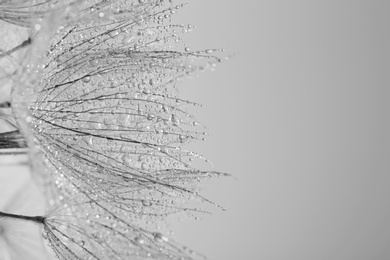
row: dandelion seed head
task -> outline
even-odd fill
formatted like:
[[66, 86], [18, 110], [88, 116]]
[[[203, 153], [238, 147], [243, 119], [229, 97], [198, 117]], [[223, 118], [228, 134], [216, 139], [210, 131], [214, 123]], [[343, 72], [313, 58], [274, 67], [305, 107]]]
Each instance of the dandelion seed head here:
[[[81, 196], [70, 201], [67, 208], [60, 207], [50, 213], [46, 219], [44, 229], [44, 237], [48, 240], [50, 245], [60, 258], [58, 259], [72, 259], [76, 258], [85, 259], [104, 259], [108, 258], [117, 259], [185, 259], [194, 259], [189, 254], [187, 249], [159, 232], [152, 232], [139, 225], [135, 222], [131, 224], [122, 220], [121, 213], [115, 212], [107, 211], [107, 204], [101, 205], [99, 201], [95, 201], [85, 196]], [[99, 251], [94, 249], [99, 247]]]
[[[110, 200], [135, 196], [133, 191], [128, 192], [129, 188], [152, 189], [176, 189], [176, 193], [188, 193], [186, 189], [180, 186], [190, 180], [196, 172], [190, 166], [187, 159], [201, 157], [181, 148], [184, 143], [203, 139], [203, 127], [186, 111], [185, 106], [197, 106], [198, 104], [178, 98], [177, 81], [199, 68], [194, 61], [209, 63], [214, 57], [206, 55], [209, 51], [195, 53], [181, 52], [177, 50], [177, 42], [181, 39], [178, 29], [183, 33], [192, 27], [180, 25], [159, 25], [160, 21], [171, 16], [164, 15], [183, 6], [171, 5], [162, 8], [162, 1], [147, 1], [138, 4], [134, 2], [132, 10], [117, 11], [125, 5], [123, 1], [105, 6], [98, 6], [99, 0], [94, 7], [112, 15], [113, 22], [90, 18], [91, 12], [83, 10], [80, 14], [86, 22], [78, 24], [71, 22], [63, 24], [60, 31], [52, 36], [50, 46], [53, 46], [46, 56], [41, 74], [32, 85], [34, 94], [29, 104], [31, 115], [25, 117], [35, 135], [35, 142], [40, 148], [46, 163], [58, 174], [54, 176], [56, 187], [61, 193], [69, 195], [80, 189], [107, 195]], [[120, 40], [115, 38], [120, 35], [134, 37], [134, 45], [123, 48]], [[137, 22], [141, 16], [149, 22], [141, 25]]]
[[[44, 237], [60, 259], [143, 259], [147, 258], [164, 259], [192, 259], [184, 249], [166, 236], [155, 230], [157, 220], [164, 220], [169, 215], [182, 213], [190, 215], [205, 212], [188, 204], [193, 198], [214, 204], [198, 194], [195, 182], [220, 174], [213, 171], [201, 171], [192, 167], [191, 162], [197, 159], [205, 159], [199, 154], [185, 150], [185, 144], [204, 139], [206, 129], [187, 111], [202, 105], [179, 98], [178, 82], [212, 66], [220, 61], [216, 54], [219, 50], [191, 51], [183, 41], [182, 35], [194, 29], [192, 25], [170, 24], [172, 15], [185, 5], [176, 5], [171, 1], [150, 0], [136, 1], [110, 1], [92, 0], [88, 1], [71, 1], [62, 14], [59, 7], [53, 3], [51, 14], [42, 13], [42, 18], [32, 44], [14, 91], [15, 113], [32, 152], [34, 171], [44, 187], [50, 209], [44, 224]], [[101, 247], [105, 248], [100, 252], [95, 249]]]

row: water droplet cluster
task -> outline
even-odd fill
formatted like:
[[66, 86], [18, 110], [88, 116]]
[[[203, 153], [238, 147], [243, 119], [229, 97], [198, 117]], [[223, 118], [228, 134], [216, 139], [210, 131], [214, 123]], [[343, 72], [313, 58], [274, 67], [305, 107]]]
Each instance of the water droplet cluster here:
[[120, 211], [116, 210], [111, 210], [109, 204], [86, 197], [79, 196], [63, 206], [48, 214], [43, 231], [42, 236], [49, 241], [49, 246], [56, 252], [60, 259], [72, 259], [75, 255], [80, 259], [162, 259], [185, 260], [193, 259], [194, 255], [190, 255], [187, 249], [178, 244], [159, 232], [153, 232], [140, 227], [136, 224], [128, 222], [122, 220]]
[[[144, 196], [146, 199], [166, 189], [178, 192], [164, 203], [191, 191], [178, 186], [199, 177], [208, 177], [214, 174], [207, 172], [201, 172], [191, 168], [190, 163], [193, 158], [203, 158], [199, 155], [182, 149], [182, 145], [195, 140], [201, 140], [204, 135], [204, 128], [186, 110], [186, 106], [200, 106], [195, 103], [180, 99], [176, 85], [179, 80], [200, 69], [195, 62], [207, 64], [215, 62], [217, 58], [209, 55], [209, 50], [201, 52], [179, 52], [180, 33], [187, 31], [188, 26], [180, 25], [159, 25], [166, 15], [182, 7], [170, 4], [162, 8], [164, 1], [116, 1], [110, 6], [94, 4], [84, 15], [86, 22], [80, 24], [70, 23], [60, 29], [53, 39], [40, 80], [36, 84], [36, 101], [30, 107], [34, 120], [32, 124], [37, 140], [42, 148], [49, 163], [60, 173], [57, 177], [58, 186], [69, 183], [81, 189], [96, 193], [113, 201], [126, 201], [130, 198]], [[91, 9], [99, 11], [99, 15], [92, 19], [90, 13]], [[131, 39], [124, 44], [123, 39]], [[131, 2], [131, 8], [126, 6]]]
[[[30, 95], [28, 100], [29, 114], [27, 120], [36, 151], [44, 160], [45, 169], [49, 169], [46, 186], [49, 204], [55, 209], [47, 216], [44, 234], [60, 259], [118, 259], [191, 259], [184, 250], [161, 233], [152, 230], [154, 220], [163, 218], [172, 213], [203, 211], [184, 205], [194, 197], [212, 203], [198, 194], [194, 183], [206, 178], [223, 175], [213, 171], [201, 171], [191, 167], [191, 161], [205, 157], [184, 149], [185, 144], [205, 138], [204, 127], [188, 112], [186, 108], [200, 105], [180, 98], [177, 87], [179, 81], [213, 66], [222, 60], [215, 55], [222, 50], [191, 51], [182, 41], [182, 35], [194, 29], [191, 25], [170, 24], [171, 16], [185, 5], [162, 0], [88, 0], [84, 1], [68, 1], [74, 5], [69, 7], [49, 41], [50, 48], [40, 60], [40, 64], [28, 64], [27, 71], [33, 71], [37, 77], [29, 81], [28, 88], [33, 89], [34, 95]], [[48, 17], [42, 23], [33, 42], [37, 42], [51, 21]], [[100, 247], [105, 248], [100, 252], [95, 249]], [[54, 5], [53, 10], [59, 9]]]

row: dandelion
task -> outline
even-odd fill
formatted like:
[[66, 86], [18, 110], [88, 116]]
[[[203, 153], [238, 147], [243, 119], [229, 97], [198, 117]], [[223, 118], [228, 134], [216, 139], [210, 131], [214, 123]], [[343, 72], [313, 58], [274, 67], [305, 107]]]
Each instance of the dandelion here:
[[[33, 186], [30, 181], [24, 185], [13, 196], [9, 196], [10, 198], [0, 212], [0, 259], [5, 260], [17, 260], [24, 259], [39, 260], [48, 259], [48, 255], [38, 231], [41, 227], [37, 223], [39, 222], [33, 220], [39, 219], [39, 217], [27, 217], [17, 214], [9, 214], [3, 212], [19, 212], [24, 213], [34, 212], [37, 207], [37, 205], [33, 203], [36, 199], [37, 192], [33, 190]], [[1, 197], [3, 198], [8, 197], [3, 192]], [[4, 185], [0, 190], [3, 191]]]
[[29, 147], [35, 179], [43, 186], [50, 211], [46, 216], [31, 217], [2, 214], [6, 217], [35, 222], [44, 227], [44, 235], [59, 259], [193, 259], [184, 249], [161, 233], [154, 231], [150, 224], [171, 214], [183, 212], [191, 214], [202, 213], [201, 209], [186, 205], [193, 198], [219, 206], [198, 194], [195, 183], [207, 178], [227, 175], [214, 171], [202, 171], [190, 166], [194, 159], [206, 160], [200, 155], [184, 149], [184, 145], [205, 138], [204, 127], [188, 112], [186, 108], [201, 105], [179, 98], [177, 84], [180, 80], [200, 72], [222, 61], [216, 54], [221, 50], [192, 51], [182, 42], [182, 34], [192, 30], [193, 26], [170, 24], [172, 15], [185, 5], [159, 0], [130, 1], [126, 0], [112, 1], [94, 0], [90, 1], [67, 1], [68, 7], [55, 5], [52, 1], [42, 1], [39, 13], [34, 5], [32, 12], [37, 16], [27, 16], [32, 29], [27, 55], [14, 81], [12, 106], [19, 128], [27, 143], [17, 143], [14, 136], [19, 132], [7, 133], [2, 137], [8, 145]]
[[11, 214], [12, 217], [7, 217], [7, 214], [0, 212], [0, 259], [5, 260], [30, 259], [41, 259], [39, 253], [43, 248], [41, 241], [37, 235], [38, 231], [36, 228], [32, 229], [31, 225], [27, 222], [17, 220], [12, 216], [15, 216]]
[[[53, 171], [50, 176], [63, 193], [73, 194], [75, 188], [94, 193], [120, 203], [130, 199], [136, 190], [149, 190], [155, 188], [166, 188], [180, 193], [191, 192], [177, 185], [188, 180], [213, 176], [216, 172], [203, 172], [192, 169], [189, 160], [200, 155], [181, 149], [182, 144], [201, 139], [204, 133], [193, 129], [197, 122], [183, 109], [183, 105], [197, 105], [177, 97], [176, 83], [180, 79], [203, 68], [192, 64], [204, 60], [209, 64], [220, 60], [210, 55], [210, 51], [196, 52], [181, 52], [175, 49], [175, 42], [180, 41], [178, 31], [186, 31], [188, 26], [179, 25], [159, 26], [174, 10], [180, 9], [183, 5], [177, 6], [161, 7], [164, 1], [145, 1], [134, 3], [131, 9], [126, 9], [125, 1], [115, 1], [110, 5], [97, 1], [94, 6], [102, 13], [97, 20], [91, 18], [90, 8], [83, 9], [80, 14], [86, 22], [76, 24], [72, 21], [60, 26], [51, 41], [51, 48], [45, 57], [45, 61], [38, 78], [35, 78], [32, 86], [21, 85], [19, 89], [33, 88], [33, 92], [28, 101], [28, 115], [23, 119], [27, 121], [35, 143], [45, 161]], [[118, 37], [125, 39], [134, 38], [129, 42], [123, 43]], [[160, 190], [162, 197], [164, 192]]]
[[[159, 232], [152, 232], [134, 224], [123, 221], [118, 213], [108, 210], [108, 205], [102, 205], [101, 202], [93, 200], [87, 196], [78, 196], [78, 197], [68, 201], [58, 208], [53, 209], [45, 216], [27, 216], [0, 212], [0, 216], [5, 221], [15, 221], [19, 220], [41, 226], [43, 230], [42, 237], [48, 240], [48, 244], [53, 250], [60, 260], [87, 259], [165, 259], [181, 260], [192, 259], [195, 256], [200, 256], [173, 241]], [[8, 245], [8, 248], [19, 248]], [[10, 234], [15, 234], [13, 230]]]
[[108, 210], [109, 205], [96, 201], [87, 196], [83, 196], [50, 213], [44, 220], [44, 236], [48, 238], [53, 249], [61, 259], [181, 259], [181, 260], [194, 258], [181, 246], [166, 237], [159, 232], [152, 232], [139, 226], [136, 224], [123, 221], [119, 213], [114, 211]]

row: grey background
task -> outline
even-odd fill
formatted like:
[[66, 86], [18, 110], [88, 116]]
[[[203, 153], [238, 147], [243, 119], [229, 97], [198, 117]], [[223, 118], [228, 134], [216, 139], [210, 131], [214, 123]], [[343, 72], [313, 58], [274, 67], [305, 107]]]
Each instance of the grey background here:
[[287, 1], [273, 0], [269, 1], [194, 1], [180, 13], [182, 20], [196, 24], [198, 29], [187, 37], [193, 48], [225, 47], [228, 54], [238, 52], [236, 56], [210, 73], [205, 73], [198, 79], [188, 82], [189, 88], [184, 91], [188, 97], [209, 105], [209, 109], [200, 113], [199, 117], [210, 129], [213, 134], [206, 143], [199, 146], [199, 150], [213, 161], [216, 169], [232, 173], [237, 179], [214, 181], [204, 186], [204, 194], [223, 205], [229, 210], [225, 213], [219, 211], [199, 222], [189, 221], [178, 224], [176, 234], [180, 241], [206, 254], [212, 259], [379, 259], [390, 259], [389, 146], [389, 14], [390, 1], [331, 1]]
[[215, 48], [226, 48], [226, 54], [236, 53], [235, 57], [217, 67], [216, 71], [203, 73], [200, 78], [183, 82], [183, 96], [210, 106], [199, 112], [198, 117], [213, 133], [206, 142], [192, 147], [212, 160], [216, 170], [232, 173], [235, 178], [219, 179], [203, 184], [203, 194], [227, 208], [227, 213], [215, 209], [213, 215], [204, 217], [201, 222], [187, 219], [172, 224], [177, 240], [215, 260], [258, 259], [297, 259], [301, 260], [324, 259], [342, 260], [355, 259], [389, 259], [390, 255], [389, 150], [388, 76], [389, 62], [389, 1], [306, 0], [235, 1], [196, 0], [180, 11], [174, 21], [198, 25], [196, 30], [185, 37], [192, 49]]

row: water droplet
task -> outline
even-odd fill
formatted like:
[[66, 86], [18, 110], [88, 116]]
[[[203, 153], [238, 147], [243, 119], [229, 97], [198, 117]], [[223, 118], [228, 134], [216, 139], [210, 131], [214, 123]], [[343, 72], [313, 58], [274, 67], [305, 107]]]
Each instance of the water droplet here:
[[82, 78], [82, 82], [86, 83], [90, 82], [91, 78], [90, 76], [85, 76], [87, 77]]
[[143, 206], [148, 207], [152, 205], [151, 201], [147, 200], [142, 200], [142, 202]]
[[123, 45], [127, 45], [131, 43], [134, 38], [135, 37], [131, 37], [127, 36], [123, 38], [122, 43]]
[[35, 24], [34, 27], [36, 31], [42, 30], [40, 29], [42, 28], [40, 24]]
[[142, 163], [141, 165], [141, 169], [144, 170], [148, 169], [147, 168], [147, 167], [146, 163]]
[[167, 242], [170, 240], [162, 234], [158, 232], [157, 232], [152, 235], [154, 235], [154, 239], [159, 242]]
[[154, 79], [150, 79], [149, 82], [150, 85], [152, 86], [156, 84], [156, 80]]
[[160, 146], [158, 150], [163, 153], [168, 153], [168, 151], [169, 151], [167, 147], [163, 146], [161, 148]]
[[136, 237], [135, 240], [136, 243], [140, 244], [144, 244], [145, 242], [142, 238], [138, 237]]
[[174, 126], [178, 126], [180, 124], [180, 120], [173, 114], [172, 113], [171, 119], [170, 119], [172, 123]]
[[115, 37], [115, 36], [119, 35], [119, 31], [117, 30], [115, 30], [109, 33], [110, 38], [111, 37]]
[[131, 165], [132, 161], [132, 159], [130, 155], [126, 154], [125, 153], [122, 157], [122, 162], [126, 165]]
[[164, 112], [168, 112], [169, 110], [169, 108], [165, 105], [163, 105], [162, 108]]

